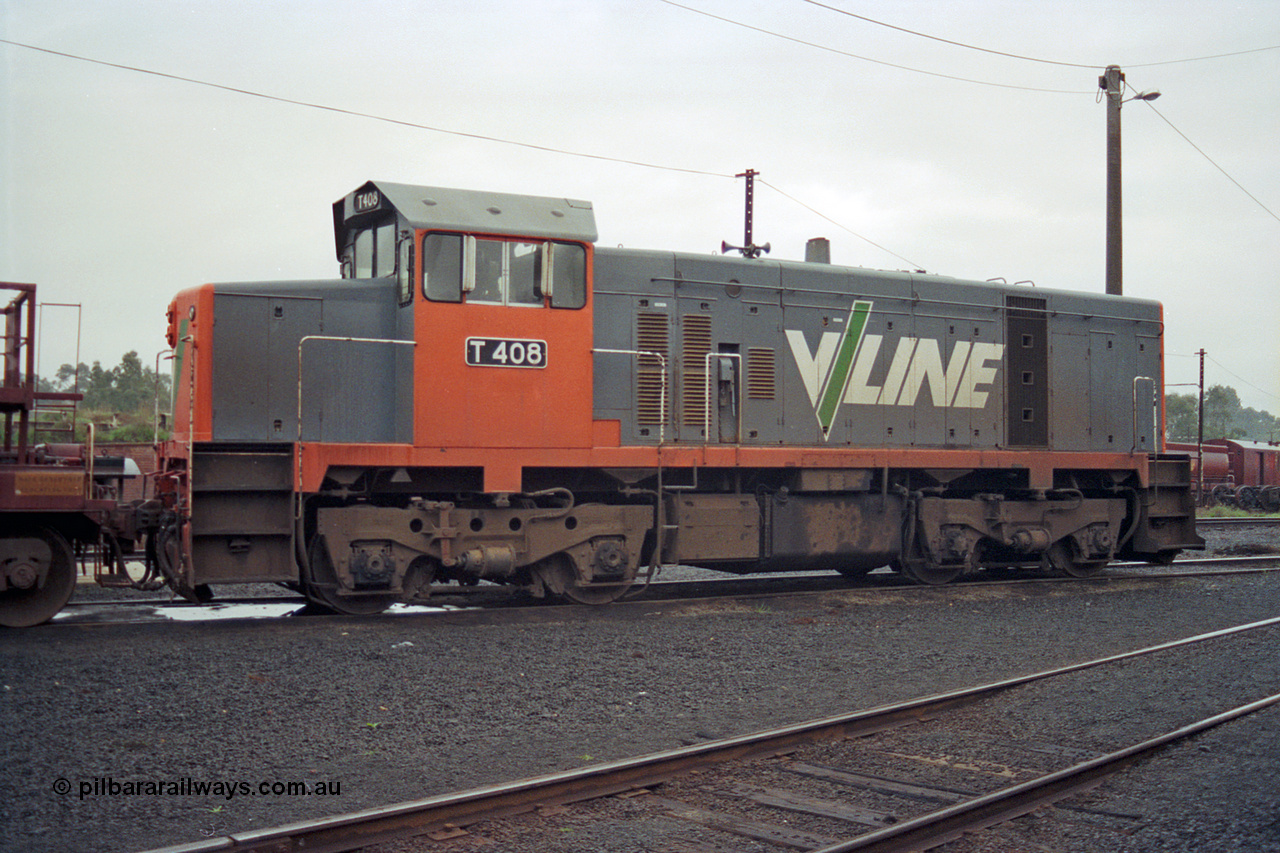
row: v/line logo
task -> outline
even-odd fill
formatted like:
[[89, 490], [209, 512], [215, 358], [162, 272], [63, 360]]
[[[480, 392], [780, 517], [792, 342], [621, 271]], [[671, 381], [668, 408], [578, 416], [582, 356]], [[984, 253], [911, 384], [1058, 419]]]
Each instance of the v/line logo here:
[[[1002, 362], [1005, 346], [999, 343], [956, 341], [944, 366], [940, 342], [934, 338], [899, 337], [886, 369], [877, 370], [883, 335], [865, 334], [873, 302], [859, 299], [852, 306], [843, 332], [824, 332], [815, 352], [811, 352], [802, 330], [787, 329], [785, 333], [824, 436], [828, 433], [841, 404], [914, 406], [927, 383], [931, 405], [942, 407], [984, 409]], [[874, 373], [879, 384], [871, 384]]]

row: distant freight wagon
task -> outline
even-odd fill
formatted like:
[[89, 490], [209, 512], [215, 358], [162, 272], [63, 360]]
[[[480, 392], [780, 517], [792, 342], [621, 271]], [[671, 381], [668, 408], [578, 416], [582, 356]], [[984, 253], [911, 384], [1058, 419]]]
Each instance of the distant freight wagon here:
[[[1280, 512], [1280, 444], [1226, 439], [1204, 441], [1202, 452], [1197, 453], [1197, 445], [1193, 443], [1170, 443], [1166, 446], [1172, 451], [1189, 453], [1192, 462], [1193, 476], [1209, 499], [1215, 503], [1247, 509]], [[1196, 466], [1202, 464], [1204, 472], [1203, 483], [1199, 479]]]

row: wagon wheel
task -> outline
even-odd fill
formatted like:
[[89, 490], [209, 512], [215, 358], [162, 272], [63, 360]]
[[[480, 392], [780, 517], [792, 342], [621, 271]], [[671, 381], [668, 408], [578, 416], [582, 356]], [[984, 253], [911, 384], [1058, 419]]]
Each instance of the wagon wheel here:
[[0, 537], [0, 569], [6, 574], [7, 588], [0, 596], [0, 627], [29, 627], [47, 621], [60, 611], [72, 595], [76, 584], [75, 562], [71, 546], [59, 532], [49, 527], [37, 527], [20, 535], [6, 534]]
[[311, 604], [334, 613], [346, 615], [375, 615], [387, 609], [394, 602], [394, 597], [386, 594], [344, 596], [338, 594], [339, 583], [327, 545], [320, 535], [312, 539], [308, 552], [309, 577], [304, 584], [304, 595]]
[[1068, 539], [1064, 538], [1054, 543], [1046, 550], [1044, 558], [1050, 568], [1059, 573], [1068, 576], [1078, 578], [1086, 578], [1095, 576], [1105, 568], [1108, 560], [1083, 560], [1076, 557], [1075, 549]]
[[601, 605], [611, 603], [622, 596], [631, 588], [633, 579], [629, 577], [621, 582], [590, 584], [584, 584], [580, 581], [574, 562], [568, 554], [559, 553], [540, 561], [534, 570], [549, 591], [575, 603], [593, 605]]
[[1246, 510], [1255, 511], [1260, 510], [1262, 506], [1258, 489], [1252, 486], [1246, 485], [1239, 488], [1236, 493], [1236, 505], [1240, 508]]
[[1262, 492], [1262, 500], [1265, 510], [1269, 512], [1275, 512], [1280, 511], [1280, 486], [1268, 486]]

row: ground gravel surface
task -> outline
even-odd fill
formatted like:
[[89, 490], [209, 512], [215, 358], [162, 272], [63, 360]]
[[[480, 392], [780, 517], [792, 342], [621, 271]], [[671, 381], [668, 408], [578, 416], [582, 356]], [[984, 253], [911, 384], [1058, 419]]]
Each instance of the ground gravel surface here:
[[[854, 590], [782, 600], [765, 598], [675, 606], [627, 604], [600, 609], [543, 607], [503, 613], [359, 619], [301, 618], [257, 622], [58, 626], [0, 633], [0, 851], [130, 851], [376, 806], [729, 736], [1030, 672], [1280, 614], [1280, 577], [1257, 575], [1216, 579], [1140, 580], [1080, 584]], [[1280, 771], [1280, 720], [1272, 711], [1202, 737], [1191, 747], [1133, 770], [1135, 799], [1159, 790], [1168, 820], [1131, 839], [1133, 850], [1248, 850], [1275, 834], [1280, 802], [1272, 782]], [[272, 788], [289, 782], [324, 783], [326, 793], [301, 795]], [[1154, 729], [1180, 696], [1148, 702]], [[1212, 784], [1188, 785], [1188, 772], [1215, 774]], [[1258, 674], [1242, 665], [1230, 676], [1248, 682]], [[1258, 683], [1259, 695], [1280, 691], [1278, 683]], [[197, 784], [224, 787], [198, 794]]]

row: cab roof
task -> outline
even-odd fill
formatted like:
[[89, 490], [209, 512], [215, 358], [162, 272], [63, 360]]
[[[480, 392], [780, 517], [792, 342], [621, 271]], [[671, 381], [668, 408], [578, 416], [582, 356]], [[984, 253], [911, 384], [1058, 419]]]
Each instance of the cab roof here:
[[598, 237], [592, 204], [588, 201], [370, 181], [333, 204], [336, 249], [340, 258], [347, 244], [349, 233], [394, 211], [412, 228], [594, 242]]

